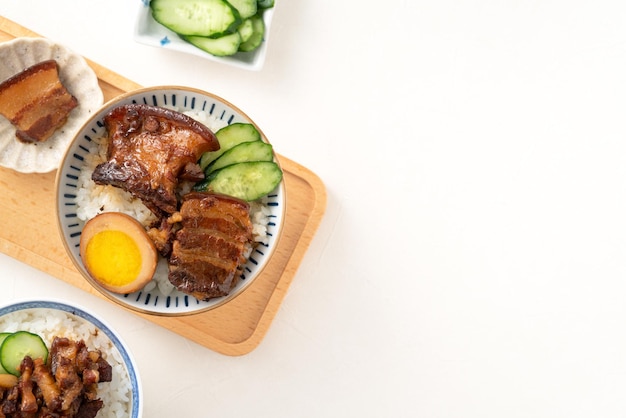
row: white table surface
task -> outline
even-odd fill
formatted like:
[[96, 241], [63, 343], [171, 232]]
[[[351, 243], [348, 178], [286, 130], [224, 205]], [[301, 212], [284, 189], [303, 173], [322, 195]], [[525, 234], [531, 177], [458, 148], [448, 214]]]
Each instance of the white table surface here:
[[626, 4], [622, 1], [445, 1], [277, 0], [266, 63], [261, 72], [251, 72], [134, 43], [132, 33], [139, 0], [42, 1], [1, 1], [0, 14], [81, 53], [141, 85], [182, 84], [209, 90], [235, 103], [260, 124], [278, 152], [317, 173], [328, 188], [326, 215], [263, 342], [249, 354], [235, 358], [218, 354], [1, 254], [2, 304], [19, 298], [60, 297], [88, 304], [124, 337], [138, 360], [144, 387], [146, 417], [526, 417], [626, 417], [626, 24]]

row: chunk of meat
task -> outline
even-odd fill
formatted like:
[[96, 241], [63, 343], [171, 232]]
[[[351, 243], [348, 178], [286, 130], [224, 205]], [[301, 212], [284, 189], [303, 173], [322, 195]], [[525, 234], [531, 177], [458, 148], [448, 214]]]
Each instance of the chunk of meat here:
[[101, 352], [96, 350], [90, 352], [85, 345], [79, 349], [77, 360], [77, 366], [81, 374], [82, 374], [83, 384], [88, 385], [96, 384], [102, 382], [108, 382], [112, 381], [112, 367], [102, 356]]
[[78, 104], [77, 100], [64, 86], [60, 80], [58, 70], [58, 63], [54, 60], [47, 60], [34, 65], [4, 81], [0, 85], [0, 113], [8, 119], [16, 128], [16, 137], [23, 142], [30, 143], [43, 142], [50, 138], [54, 132], [65, 124], [70, 113]]
[[176, 212], [167, 218], [162, 218], [159, 224], [151, 228], [147, 232], [148, 235], [154, 243], [159, 253], [165, 258], [169, 258], [172, 248], [172, 243], [175, 237], [175, 233], [179, 226], [179, 222], [181, 221], [180, 212]]
[[82, 390], [82, 386], [76, 363], [77, 356], [79, 351], [79, 346], [75, 341], [65, 338], [55, 337], [50, 348], [50, 363], [51, 371], [62, 394], [62, 409], [66, 411], [69, 407], [80, 394]]
[[5, 415], [11, 415], [19, 411], [19, 388], [17, 385], [9, 389], [8, 389], [3, 400], [2, 405], [1, 412]]
[[60, 409], [62, 401], [61, 397], [61, 393], [53, 376], [50, 370], [40, 357], [34, 360], [34, 368], [32, 378], [40, 389], [48, 410], [55, 411]]
[[93, 173], [92, 178], [96, 184], [109, 184], [124, 189], [139, 199], [158, 216], [175, 212], [178, 208], [176, 190], [181, 177], [197, 180], [203, 175], [199, 169], [194, 166], [203, 153], [219, 149], [219, 142], [211, 130], [193, 119], [181, 113], [164, 108], [139, 104], [130, 104], [117, 107], [104, 117], [104, 121], [108, 134], [107, 161], [97, 166]]
[[169, 280], [176, 288], [201, 300], [206, 300], [227, 295], [238, 282], [242, 265], [246, 262], [245, 253], [252, 240], [252, 225], [249, 215], [249, 205], [245, 202], [228, 196], [199, 192], [193, 192], [184, 196], [180, 211], [182, 228], [176, 232], [169, 261]]
[[19, 380], [18, 385], [21, 395], [20, 411], [26, 413], [32, 413], [37, 412], [38, 406], [36, 398], [33, 392], [33, 385], [32, 376], [34, 365], [32, 358], [28, 356], [25, 356], [20, 365], [20, 370], [21, 374]]
[[75, 363], [79, 350], [78, 343], [67, 338], [55, 337], [53, 340], [50, 350], [50, 365], [52, 373], [56, 374], [62, 365], [61, 362], [64, 360], [68, 360]]
[[104, 405], [103, 401], [99, 399], [95, 399], [93, 400], [88, 400], [83, 402], [78, 410], [76, 414], [76, 418], [95, 418], [97, 415], [100, 409], [102, 409]]

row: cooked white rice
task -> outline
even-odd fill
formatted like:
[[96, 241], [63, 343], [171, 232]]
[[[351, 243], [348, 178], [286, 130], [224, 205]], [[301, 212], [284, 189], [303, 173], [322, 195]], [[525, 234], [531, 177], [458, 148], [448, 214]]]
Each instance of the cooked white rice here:
[[[133, 198], [130, 193], [113, 186], [95, 184], [91, 178], [93, 172], [97, 165], [106, 161], [107, 145], [107, 137], [93, 139], [90, 150], [84, 161], [78, 180], [78, 190], [76, 200], [78, 218], [85, 222], [101, 213], [108, 212], [121, 212], [131, 216], [147, 227], [156, 220], [155, 215], [138, 199]], [[268, 244], [267, 229], [270, 212], [266, 199], [264, 198], [256, 202], [250, 202], [250, 215], [253, 228], [253, 240], [258, 243]], [[167, 280], [168, 268], [166, 260], [160, 259], [152, 281], [145, 286], [144, 291], [151, 291], [157, 288], [163, 295], [167, 296], [176, 288]], [[215, 132], [228, 124], [204, 111], [188, 111], [183, 113], [195, 119]], [[179, 109], [168, 107], [174, 110]]]
[[0, 318], [0, 331], [5, 332], [27, 331], [39, 335], [50, 349], [54, 337], [68, 338], [76, 341], [83, 340], [90, 350], [99, 350], [107, 361], [112, 367], [112, 381], [99, 384], [98, 389], [98, 395], [105, 405], [98, 413], [99, 417], [115, 418], [130, 417], [132, 405], [132, 391], [129, 375], [119, 351], [105, 333], [100, 331], [91, 323], [81, 318], [60, 310], [50, 309], [28, 309], [10, 313]]

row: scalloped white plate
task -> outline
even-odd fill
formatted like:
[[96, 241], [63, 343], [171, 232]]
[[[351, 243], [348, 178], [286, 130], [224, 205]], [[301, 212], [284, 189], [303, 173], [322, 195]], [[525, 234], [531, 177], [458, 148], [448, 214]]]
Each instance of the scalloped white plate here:
[[66, 149], [75, 134], [82, 125], [103, 103], [103, 94], [99, 86], [97, 76], [82, 56], [72, 52], [64, 46], [44, 38], [35, 38], [21, 37], [0, 44], [0, 81], [3, 81], [33, 65], [52, 58], [58, 62], [60, 80], [70, 93], [78, 99], [78, 105], [70, 114], [64, 126], [59, 129], [46, 142], [33, 144], [21, 143], [15, 136], [15, 128], [10, 121], [0, 115], [0, 165], [24, 173], [43, 173], [52, 171], [58, 168]]
[[272, 8], [265, 10], [263, 17], [266, 28], [264, 40], [260, 47], [254, 51], [248, 52], [239, 52], [233, 56], [223, 57], [214, 56], [184, 41], [174, 32], [166, 28], [154, 20], [151, 14], [148, 0], [141, 0], [135, 27], [134, 38], [136, 42], [155, 47], [186, 53], [205, 58], [209, 60], [249, 70], [258, 71], [262, 69], [265, 61], [270, 30], [272, 19], [276, 5]]

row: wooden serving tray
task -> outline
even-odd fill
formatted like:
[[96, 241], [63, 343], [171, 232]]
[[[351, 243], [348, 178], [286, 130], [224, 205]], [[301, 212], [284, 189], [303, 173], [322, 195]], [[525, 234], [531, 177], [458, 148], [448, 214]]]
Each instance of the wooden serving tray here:
[[[275, 253], [262, 273], [243, 293], [228, 303], [209, 311], [192, 315], [175, 317], [151, 315], [120, 307], [215, 351], [228, 355], [243, 355], [256, 348], [266, 333], [292, 281], [325, 211], [326, 201], [325, 187], [319, 178], [309, 170], [286, 158], [278, 155], [283, 170], [286, 189], [286, 209], [284, 229]], [[0, 218], [5, 220], [0, 231], [0, 251], [81, 289], [114, 303], [94, 288], [83, 278], [65, 252], [53, 208], [56, 207], [55, 186], [56, 171], [44, 174], [24, 174], [0, 167], [0, 188], [4, 197], [0, 201]], [[91, 61], [87, 60], [96, 73], [106, 101], [141, 86]], [[21, 36], [38, 36], [37, 34], [13, 22], [0, 16], [0, 43]]]

